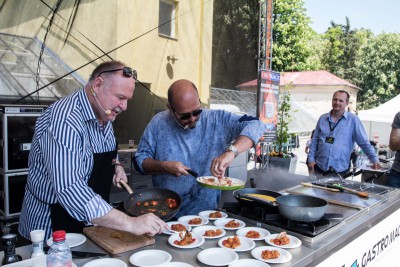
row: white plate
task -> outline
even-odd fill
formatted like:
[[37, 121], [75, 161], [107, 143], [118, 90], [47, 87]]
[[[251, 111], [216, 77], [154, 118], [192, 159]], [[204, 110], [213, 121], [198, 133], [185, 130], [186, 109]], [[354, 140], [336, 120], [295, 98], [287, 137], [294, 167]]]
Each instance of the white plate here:
[[[76, 233], [66, 233], [66, 242], [70, 248], [72, 248], [78, 246], [82, 244], [86, 241], [86, 237], [84, 235]], [[50, 246], [54, 243], [53, 242], [52, 238], [49, 238], [46, 243], [47, 243], [48, 246]]]
[[105, 258], [101, 259], [98, 259], [90, 261], [83, 265], [83, 267], [127, 267], [127, 264], [122, 261], [118, 259], [112, 258]]
[[[223, 229], [216, 226], [208, 225], [203, 225], [205, 226], [201, 226], [194, 228], [192, 232], [198, 234], [202, 236], [206, 239], [212, 239], [219, 238], [225, 235], [226, 233], [227, 232]], [[222, 231], [221, 235], [215, 236], [214, 237], [204, 236], [205, 232], [209, 230], [216, 230], [218, 229], [222, 230]]]
[[237, 261], [239, 257], [237, 253], [230, 249], [226, 248], [211, 248], [203, 250], [202, 251], [198, 253], [197, 258], [199, 261], [207, 265], [214, 266], [224, 266], [228, 265], [233, 262]]
[[[238, 237], [240, 241], [240, 245], [234, 249], [231, 250], [233, 250], [237, 252], [241, 252], [250, 250], [254, 248], [255, 246], [255, 242], [252, 240], [248, 238], [242, 236], [238, 236]], [[223, 244], [223, 241], [229, 238], [233, 238], [235, 236], [229, 236], [221, 238], [218, 242], [218, 245], [222, 248], [227, 248]], [[231, 249], [232, 248], [228, 248], [229, 249]]]
[[[221, 228], [228, 230], [236, 230], [245, 227], [246, 223], [242, 221], [237, 219], [231, 218], [225, 218], [223, 219], [219, 219], [214, 222], [214, 225]], [[234, 220], [233, 219], [240, 224], [239, 227], [231, 228], [225, 226], [225, 224], [232, 220]]]
[[[7, 267], [9, 266], [12, 267], [23, 267], [42, 266], [46, 266], [46, 261], [47, 255], [42, 255], [44, 256], [34, 257], [36, 258], [31, 258], [13, 263], [7, 264]], [[72, 262], [72, 267], [77, 267], [77, 265]]]
[[269, 267], [271, 266], [266, 263], [258, 260], [252, 259], [239, 259], [239, 260], [234, 262], [228, 265], [230, 266], [227, 267], [250, 267], [248, 266], [255, 267]]
[[[291, 253], [283, 249], [277, 247], [269, 246], [263, 246], [255, 248], [251, 251], [251, 255], [255, 258], [262, 261], [269, 263], [282, 263], [289, 262], [292, 258], [292, 257]], [[261, 253], [265, 250], [277, 250], [280, 254], [280, 256], [278, 258], [274, 259], [268, 259], [266, 260], [261, 257]]]
[[171, 254], [162, 250], [150, 249], [148, 250], [143, 250], [135, 253], [130, 256], [129, 260], [131, 264], [138, 266], [150, 266], [162, 264], [170, 262], [172, 258]]
[[300, 247], [302, 243], [301, 240], [294, 236], [288, 235], [286, 236], [288, 237], [290, 241], [289, 244], [283, 245], [277, 245], [270, 241], [270, 240], [275, 238], [279, 235], [277, 234], [271, 234], [265, 238], [265, 240], [268, 244], [276, 247], [285, 248], [295, 248]]
[[[170, 227], [175, 224], [181, 224], [185, 226], [188, 231], [192, 231], [191, 230], [192, 227], [186, 223], [175, 221], [171, 221], [166, 223], [170, 226], [168, 227]], [[171, 231], [169, 231], [165, 229], [163, 229], [162, 233], [169, 235], [171, 235], [175, 233], [178, 233], [178, 231], [169, 230]]]
[[[208, 224], [209, 220], [207, 218], [199, 216], [200, 215], [186, 215], [188, 216], [183, 216], [178, 219], [179, 222], [182, 222], [187, 224], [193, 227], [195, 226], [199, 226], [203, 225]], [[189, 221], [195, 218], [200, 218], [202, 219], [202, 223], [200, 224], [189, 224]]]
[[168, 262], [170, 263], [160, 264], [162, 265], [157, 265], [157, 267], [192, 267], [194, 266], [187, 263], [181, 262]]
[[211, 218], [208, 216], [212, 213], [216, 212], [216, 210], [205, 210], [207, 211], [203, 211], [199, 213], [199, 217], [200, 216], [210, 219], [208, 220], [215, 220], [225, 218], [229, 217], [228, 216], [225, 212], [222, 212], [220, 211], [222, 217], [220, 218]]
[[249, 239], [256, 240], [263, 240], [271, 233], [267, 230], [259, 227], [245, 227], [236, 231], [236, 235], [241, 236], [247, 237], [246, 236], [246, 234], [250, 231], [255, 231], [259, 232], [260, 236], [259, 238], [251, 238]]
[[198, 247], [202, 245], [205, 241], [205, 239], [200, 235], [192, 232], [192, 238], [193, 238], [197, 239], [191, 244], [186, 246], [182, 246], [174, 244], [174, 241], [182, 239], [179, 237], [179, 233], [174, 234], [169, 237], [168, 240], [169, 244], [170, 244], [175, 247], [180, 248], [186, 249]]

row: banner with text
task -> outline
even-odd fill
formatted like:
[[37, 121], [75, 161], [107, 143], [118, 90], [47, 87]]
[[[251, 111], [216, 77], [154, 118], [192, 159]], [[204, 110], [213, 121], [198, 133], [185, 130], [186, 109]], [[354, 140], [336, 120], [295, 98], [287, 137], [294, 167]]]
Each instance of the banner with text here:
[[276, 136], [278, 117], [279, 90], [280, 76], [278, 72], [269, 71], [265, 70], [261, 70], [259, 74], [257, 93], [258, 99], [257, 115], [260, 120], [267, 124], [267, 128], [264, 141], [267, 142], [272, 142], [276, 141]]

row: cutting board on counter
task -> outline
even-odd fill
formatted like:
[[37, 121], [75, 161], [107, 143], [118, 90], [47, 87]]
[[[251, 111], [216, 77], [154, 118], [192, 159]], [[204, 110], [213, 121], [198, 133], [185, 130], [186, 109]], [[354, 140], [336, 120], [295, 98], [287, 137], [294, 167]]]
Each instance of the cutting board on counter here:
[[117, 254], [132, 250], [146, 246], [151, 245], [155, 243], [155, 238], [145, 235], [134, 235], [130, 233], [122, 231], [116, 230], [111, 229], [99, 226], [85, 227], [83, 231], [91, 240], [100, 246], [108, 252], [112, 254]]

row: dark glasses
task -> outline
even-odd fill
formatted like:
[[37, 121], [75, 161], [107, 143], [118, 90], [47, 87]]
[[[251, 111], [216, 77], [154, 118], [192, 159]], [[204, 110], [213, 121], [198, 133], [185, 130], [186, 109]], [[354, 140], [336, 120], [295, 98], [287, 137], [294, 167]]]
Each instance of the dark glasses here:
[[103, 71], [99, 73], [96, 77], [96, 78], [100, 76], [101, 74], [109, 72], [113, 72], [122, 70], [123, 74], [123, 76], [128, 77], [133, 77], [134, 80], [137, 81], [137, 71], [132, 69], [133, 68], [127, 67], [123, 67], [123, 68], [108, 70]]
[[171, 109], [178, 115], [180, 120], [187, 120], [191, 118], [191, 116], [197, 117], [198, 116], [203, 112], [202, 108], [197, 109], [197, 110], [187, 113], [182, 114], [178, 114], [170, 104]]

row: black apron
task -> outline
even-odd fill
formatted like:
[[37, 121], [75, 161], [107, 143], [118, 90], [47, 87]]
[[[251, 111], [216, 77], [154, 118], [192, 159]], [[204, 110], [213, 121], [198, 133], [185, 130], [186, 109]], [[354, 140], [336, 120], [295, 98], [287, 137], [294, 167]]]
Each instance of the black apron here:
[[[115, 150], [107, 152], [93, 154], [93, 160], [94, 164], [93, 167], [92, 172], [88, 181], [88, 185], [93, 191], [101, 196], [105, 201], [109, 202], [110, 191], [112, 186], [113, 176], [115, 172], [115, 166], [113, 163], [116, 158], [117, 154], [117, 147]], [[64, 230], [68, 233], [82, 233], [84, 227], [86, 227], [85, 223], [77, 220], [70, 216], [62, 206], [58, 203], [51, 205], [51, 222], [53, 231]]]

